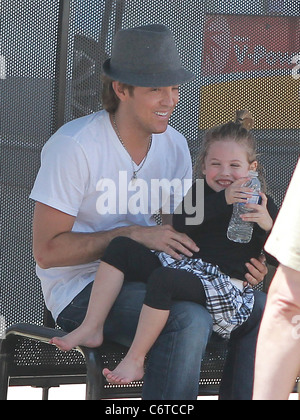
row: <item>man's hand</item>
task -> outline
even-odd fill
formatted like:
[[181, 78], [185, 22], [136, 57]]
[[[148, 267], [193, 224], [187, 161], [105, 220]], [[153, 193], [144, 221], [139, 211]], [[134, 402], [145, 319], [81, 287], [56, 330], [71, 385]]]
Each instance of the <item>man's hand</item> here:
[[266, 259], [264, 255], [263, 254], [258, 258], [260, 259], [251, 258], [250, 263], [246, 263], [246, 266], [249, 272], [245, 276], [247, 283], [253, 285], [251, 286], [255, 286], [257, 285], [264, 280], [265, 276], [267, 275], [268, 271], [266, 264]]
[[169, 254], [173, 258], [180, 260], [182, 254], [188, 257], [192, 257], [194, 252], [199, 252], [199, 249], [193, 240], [189, 238], [186, 234], [177, 232], [171, 225], [162, 225], [164, 226], [146, 227], [137, 226], [133, 227], [131, 238], [151, 249]]

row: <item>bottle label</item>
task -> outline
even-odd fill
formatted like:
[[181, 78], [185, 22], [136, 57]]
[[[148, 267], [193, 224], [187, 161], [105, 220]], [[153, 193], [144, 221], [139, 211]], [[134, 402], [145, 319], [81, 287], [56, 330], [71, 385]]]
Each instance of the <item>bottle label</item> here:
[[247, 199], [247, 204], [259, 204], [260, 200], [260, 195], [256, 194], [251, 194]]

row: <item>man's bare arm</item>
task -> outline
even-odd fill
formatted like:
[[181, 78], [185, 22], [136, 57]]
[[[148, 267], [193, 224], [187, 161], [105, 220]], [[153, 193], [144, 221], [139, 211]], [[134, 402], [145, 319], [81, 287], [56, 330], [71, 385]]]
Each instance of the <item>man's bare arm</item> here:
[[49, 206], [37, 202], [35, 207], [33, 225], [33, 250], [34, 256], [38, 264], [42, 268], [59, 267], [89, 263], [98, 259], [102, 256], [107, 246], [112, 239], [117, 236], [129, 236], [130, 228], [120, 228], [105, 232], [83, 233], [71, 232], [76, 218]]
[[198, 249], [192, 240], [185, 235], [177, 232], [170, 225], [152, 227], [132, 226], [119, 228], [108, 231], [89, 233], [83, 233], [71, 232], [75, 221], [75, 217], [48, 206], [41, 203], [36, 203], [34, 215], [33, 228], [33, 250], [35, 259], [40, 267], [45, 269], [55, 267], [60, 267], [83, 264], [91, 262], [101, 258], [106, 248], [112, 239], [118, 236], [127, 236], [143, 244], [149, 248], [168, 253], [176, 258], [182, 253], [189, 256]]

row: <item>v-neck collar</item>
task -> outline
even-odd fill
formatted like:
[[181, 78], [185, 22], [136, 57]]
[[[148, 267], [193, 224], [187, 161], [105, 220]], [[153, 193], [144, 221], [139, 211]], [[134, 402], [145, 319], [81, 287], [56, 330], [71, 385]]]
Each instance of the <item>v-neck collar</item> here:
[[[137, 165], [135, 161], [133, 161], [129, 153], [119, 140], [117, 133], [116, 133], [110, 118], [110, 114], [106, 111], [107, 123], [109, 125], [109, 129], [111, 133], [111, 137], [110, 135], [111, 140], [119, 152], [124, 156], [126, 156], [131, 164], [133, 162], [135, 170], [137, 171], [143, 164], [146, 165], [150, 159], [151, 156], [154, 148], [155, 138], [155, 134], [152, 135], [152, 143], [145, 158], [143, 159], [139, 165]], [[144, 163], [144, 161], [147, 156], [147, 161]]]

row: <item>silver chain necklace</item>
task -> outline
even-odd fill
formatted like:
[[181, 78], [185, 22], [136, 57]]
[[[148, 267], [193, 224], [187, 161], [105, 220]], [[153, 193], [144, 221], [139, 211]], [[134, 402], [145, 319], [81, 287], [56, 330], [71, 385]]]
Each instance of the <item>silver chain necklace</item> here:
[[135, 163], [133, 160], [131, 155], [127, 149], [121, 137], [116, 123], [115, 114], [114, 115], [113, 113], [112, 118], [114, 129], [120, 142], [128, 154], [131, 160], [131, 161], [133, 172], [131, 180], [133, 183], [137, 178], [137, 173], [141, 170], [145, 163], [148, 156], [148, 154], [152, 144], [152, 134], [149, 138], [149, 142], [147, 152], [145, 157], [142, 162], [141, 166], [137, 169], [135, 169]]

